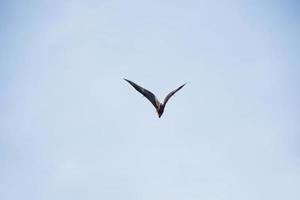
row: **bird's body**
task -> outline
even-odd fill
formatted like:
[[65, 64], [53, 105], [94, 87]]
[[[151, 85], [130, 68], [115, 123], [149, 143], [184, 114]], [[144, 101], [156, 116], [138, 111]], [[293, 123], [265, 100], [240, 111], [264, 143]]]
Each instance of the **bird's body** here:
[[144, 96], [152, 103], [156, 110], [159, 118], [161, 117], [164, 111], [166, 104], [171, 97], [178, 91], [183, 87], [184, 87], [186, 83], [182, 85], [175, 90], [169, 93], [165, 98], [163, 103], [159, 102], [155, 95], [153, 93], [129, 80], [125, 79], [124, 80], [126, 81], [131, 85], [139, 92]]
[[159, 117], [160, 118], [164, 111], [165, 105], [164, 105], [160, 103], [160, 105], [158, 109], [157, 108], [157, 113]]

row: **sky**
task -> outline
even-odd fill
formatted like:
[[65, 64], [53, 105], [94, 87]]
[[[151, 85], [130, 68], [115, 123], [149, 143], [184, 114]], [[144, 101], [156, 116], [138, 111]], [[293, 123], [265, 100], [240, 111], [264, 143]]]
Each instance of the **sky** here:
[[[300, 200], [300, 114], [299, 110], [300, 104], [300, 28], [299, 3], [295, 0], [280, 1], [196, 0], [179, 1], [157, 0], [150, 1], [88, 0], [61, 1], [57, 0], [3, 0], [0, 9], [0, 200], [7, 200], [82, 200], [102, 199], [111, 200], [148, 200], [185, 199], [226, 200], [281, 199]], [[186, 86], [169, 101], [162, 118], [158, 118], [152, 105], [122, 78], [131, 80], [153, 92], [162, 100], [168, 92], [187, 82]]]

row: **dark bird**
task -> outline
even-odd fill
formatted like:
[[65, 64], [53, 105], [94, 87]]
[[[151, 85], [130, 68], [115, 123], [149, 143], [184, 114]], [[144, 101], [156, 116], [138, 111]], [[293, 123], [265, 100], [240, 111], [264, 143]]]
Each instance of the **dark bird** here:
[[139, 92], [144, 96], [152, 103], [156, 110], [159, 118], [161, 117], [164, 111], [164, 109], [169, 99], [178, 91], [186, 85], [186, 83], [182, 85], [173, 91], [168, 94], [165, 98], [163, 103], [160, 103], [159, 101], [153, 93], [146, 89], [140, 86], [129, 80], [125, 79], [124, 80], [126, 81], [131, 85]]

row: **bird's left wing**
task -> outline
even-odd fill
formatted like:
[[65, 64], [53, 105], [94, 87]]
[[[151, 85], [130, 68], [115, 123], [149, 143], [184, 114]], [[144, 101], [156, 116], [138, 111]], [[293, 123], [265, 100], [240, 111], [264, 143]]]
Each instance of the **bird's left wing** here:
[[131, 85], [139, 92], [149, 100], [153, 105], [156, 109], [158, 109], [160, 105], [160, 103], [157, 99], [153, 93], [142, 87], [129, 80], [125, 79], [124, 80], [126, 81]]

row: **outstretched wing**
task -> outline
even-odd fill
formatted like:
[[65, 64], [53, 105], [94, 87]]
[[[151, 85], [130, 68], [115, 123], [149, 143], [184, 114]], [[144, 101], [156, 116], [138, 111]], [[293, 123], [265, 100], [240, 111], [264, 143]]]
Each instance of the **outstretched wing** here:
[[165, 97], [163, 105], [165, 106], [169, 99], [177, 92], [186, 85], [186, 83], [182, 85], [175, 90], [171, 92]]
[[139, 92], [149, 100], [157, 110], [160, 106], [160, 102], [157, 99], [153, 93], [144, 88], [143, 88], [140, 86], [129, 80], [125, 79], [124, 80], [126, 81], [131, 85]]

